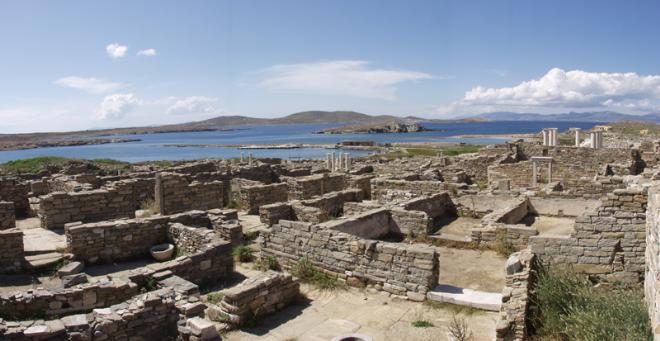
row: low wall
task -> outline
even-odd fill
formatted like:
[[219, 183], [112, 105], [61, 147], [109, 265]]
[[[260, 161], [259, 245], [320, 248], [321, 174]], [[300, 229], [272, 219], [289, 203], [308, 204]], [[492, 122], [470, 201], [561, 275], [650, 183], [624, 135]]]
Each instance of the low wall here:
[[511, 224], [515, 224], [519, 222], [530, 213], [530, 203], [528, 197], [521, 197], [523, 198], [518, 198], [507, 205], [496, 210], [488, 214], [482, 218], [482, 224], [486, 226], [496, 223]]
[[362, 191], [362, 198], [365, 200], [371, 200], [372, 196], [371, 180], [375, 177], [372, 175], [359, 175], [357, 176], [353, 175], [345, 179], [347, 188], [354, 188], [358, 189]]
[[447, 192], [443, 192], [414, 199], [400, 205], [404, 209], [408, 211], [420, 211], [426, 213], [430, 219], [434, 221], [447, 216], [456, 216], [456, 209], [452, 200]]
[[40, 197], [40, 202], [38, 214], [43, 228], [51, 229], [64, 227], [65, 223], [80, 221], [84, 223], [122, 218], [131, 218], [135, 217], [135, 204], [133, 193], [132, 184], [133, 180], [124, 180], [115, 183], [110, 188], [89, 191], [73, 192], [69, 193], [61, 192], [56, 192]]
[[294, 281], [290, 274], [285, 274], [272, 271], [267, 271], [244, 281], [239, 285], [224, 291], [224, 295], [222, 300], [219, 305], [221, 311], [228, 316], [230, 323], [240, 326], [253, 317], [257, 317], [273, 313], [284, 308], [300, 296], [300, 292], [299, 287], [299, 283]]
[[418, 245], [409, 245], [364, 239], [345, 233], [302, 222], [281, 221], [260, 237], [262, 257], [275, 256], [284, 267], [290, 267], [305, 256], [314, 264], [329, 273], [347, 281], [358, 281], [375, 285], [377, 289], [400, 295], [405, 295], [414, 300], [424, 300], [426, 292], [437, 285], [439, 273], [438, 253], [432, 248]]
[[14, 341], [44, 340], [168, 340], [177, 338], [177, 322], [180, 318], [179, 311], [175, 305], [176, 294], [169, 288], [154, 291], [140, 295], [116, 305], [101, 309], [96, 309], [90, 314], [69, 315], [53, 320], [39, 320], [28, 323], [0, 320], [0, 332], [3, 336], [3, 340]]
[[490, 213], [508, 206], [518, 199], [509, 195], [470, 194], [468, 195], [462, 195], [453, 198], [458, 215], [463, 216], [467, 216], [477, 218], [481, 218]]
[[530, 197], [531, 210], [537, 215], [548, 216], [577, 217], [589, 209], [593, 209], [600, 205], [600, 200], [590, 200], [581, 198], [577, 199], [571, 198], [552, 198]]
[[13, 202], [8, 202], [0, 201], [0, 230], [9, 229], [15, 227], [15, 211]]
[[167, 224], [170, 218], [164, 217], [154, 217], [152, 218], [109, 221], [71, 226], [65, 228], [68, 249], [76, 259], [91, 263], [99, 261], [107, 263], [133, 259], [148, 255], [152, 246], [166, 242], [167, 238]]
[[527, 325], [528, 323], [527, 316], [530, 305], [530, 291], [534, 285], [536, 279], [534, 274], [535, 256], [528, 250], [524, 250], [511, 255], [506, 263], [512, 265], [506, 268], [505, 287], [502, 294], [502, 305], [500, 311], [501, 317], [496, 326], [496, 341], [503, 341], [526, 340], [528, 335]]
[[21, 182], [19, 179], [11, 177], [0, 177], [0, 201], [14, 202], [15, 214], [20, 217], [29, 215], [30, 208], [28, 200], [28, 194], [30, 190], [30, 187], [28, 183]]
[[350, 234], [351, 235], [367, 239], [379, 239], [389, 234], [393, 229], [393, 222], [390, 216], [390, 211], [387, 209], [378, 209], [376, 210], [368, 211], [359, 215], [351, 216], [338, 220], [324, 222], [317, 226], [321, 229], [330, 229]]
[[371, 179], [372, 195], [372, 199], [384, 202], [392, 202], [408, 200], [423, 195], [429, 195], [444, 191], [448, 189], [447, 184], [437, 181], [413, 181], [399, 180]]
[[530, 245], [532, 250], [542, 261], [550, 263], [572, 264], [576, 271], [589, 274], [600, 281], [638, 283], [644, 278], [645, 265], [646, 231], [647, 188], [632, 187], [627, 189], [620, 189], [608, 194], [602, 199], [599, 207], [587, 211], [575, 219], [574, 231], [569, 237], [534, 236], [530, 238]]
[[216, 208], [221, 208], [223, 205], [223, 183], [219, 181], [215, 181], [206, 183], [196, 182], [189, 182], [188, 176], [174, 173], [160, 173], [156, 176], [155, 187], [155, 202], [158, 210], [162, 215], [177, 213], [192, 210], [206, 210]]
[[326, 221], [343, 214], [344, 210], [344, 205], [349, 202], [357, 202], [362, 200], [363, 191], [357, 189], [350, 189], [341, 191], [328, 193], [322, 196], [312, 199], [297, 201], [284, 202], [260, 206], [259, 212], [261, 222], [270, 226], [276, 223], [280, 220], [297, 220], [318, 223]]
[[23, 232], [15, 228], [0, 231], [0, 273], [5, 272], [12, 272], [19, 271], [25, 267], [23, 236]]
[[119, 303], [132, 297], [138, 293], [138, 287], [135, 283], [127, 282], [117, 279], [107, 281], [82, 284], [75, 287], [46, 290], [36, 290], [30, 296], [22, 292], [6, 295], [0, 295], [0, 312], [6, 314], [3, 318], [26, 319], [40, 318], [58, 315], [85, 312], [95, 308], [105, 307]]
[[285, 202], [288, 198], [288, 186], [284, 183], [276, 183], [278, 184], [262, 185], [257, 185], [241, 186], [239, 190], [239, 206], [250, 214], [259, 214], [259, 207], [261, 206], [278, 202]]
[[523, 225], [494, 224], [478, 229], [472, 229], [470, 241], [475, 245], [481, 248], [492, 249], [496, 248], [501, 241], [505, 241], [515, 248], [517, 250], [522, 250], [528, 247], [530, 238], [538, 235], [538, 232], [535, 228]]
[[285, 179], [288, 186], [289, 199], [295, 199], [299, 200], [308, 199], [328, 193], [343, 190], [345, 186], [344, 174], [328, 173], [322, 173], [324, 174], [319, 174], [301, 177], [289, 177]]

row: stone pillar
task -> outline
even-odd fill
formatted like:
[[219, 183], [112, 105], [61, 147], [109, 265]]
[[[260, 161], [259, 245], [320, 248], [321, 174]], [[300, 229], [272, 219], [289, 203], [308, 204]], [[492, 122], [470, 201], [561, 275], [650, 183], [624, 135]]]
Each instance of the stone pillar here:
[[535, 187], [536, 187], [537, 183], [537, 162], [534, 160], [532, 160], [532, 186]]
[[551, 134], [550, 142], [550, 146], [557, 146], [558, 144], [558, 129], [556, 128], [550, 128], [550, 136]]
[[553, 162], [551, 161], [549, 162], [548, 163], [548, 183], [552, 182], [552, 164]]
[[331, 155], [332, 154], [328, 153], [326, 155], [326, 168], [331, 171], [332, 171], [332, 164]]
[[543, 141], [543, 146], [548, 146], [549, 144], [549, 131], [547, 129], [543, 129], [542, 131]]
[[248, 158], [248, 165], [251, 166], [253, 165], [253, 157], [252, 153], [249, 153]]
[[350, 158], [349, 153], [345, 153], [345, 161], [344, 163], [345, 167], [345, 171], [348, 172], [350, 171]]
[[590, 144], [591, 148], [598, 148], [596, 143], [596, 132], [594, 131], [590, 132], [589, 133], [589, 138], [592, 140], [590, 141], [589, 142], [589, 146]]
[[597, 137], [596, 142], [597, 140], [597, 148], [603, 148], [603, 141], [602, 136], [603, 138], [603, 132], [601, 131], [597, 131], [596, 133]]
[[575, 147], [579, 147], [580, 145], [580, 133], [581, 129], [579, 128], [574, 128], [575, 134]]
[[243, 162], [244, 162], [244, 152], [241, 152], [240, 155], [240, 161]]
[[332, 152], [331, 156], [332, 162], [331, 168], [330, 171], [333, 172], [336, 170], [336, 161], [335, 152]]

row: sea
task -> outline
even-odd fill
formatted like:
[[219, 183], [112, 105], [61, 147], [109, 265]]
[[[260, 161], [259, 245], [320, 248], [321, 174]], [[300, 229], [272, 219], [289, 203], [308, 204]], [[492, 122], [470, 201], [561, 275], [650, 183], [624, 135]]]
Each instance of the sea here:
[[[103, 136], [122, 138], [141, 139], [134, 142], [62, 147], [52, 147], [0, 152], [0, 164], [12, 160], [44, 156], [56, 156], [87, 159], [107, 158], [130, 162], [137, 162], [155, 160], [186, 160], [206, 158], [231, 158], [252, 153], [254, 157], [274, 157], [286, 159], [313, 159], [324, 158], [330, 150], [321, 148], [273, 149], [259, 149], [243, 150], [236, 148], [205, 147], [200, 145], [221, 144], [239, 145], [244, 144], [281, 144], [294, 143], [317, 144], [333, 144], [343, 141], [373, 141], [379, 143], [412, 142], [456, 142], [470, 144], [491, 144], [504, 143], [505, 139], [495, 137], [481, 138], [461, 138], [460, 135], [515, 134], [538, 133], [544, 128], [557, 128], [561, 131], [574, 127], [588, 129], [599, 123], [593, 122], [502, 121], [486, 122], [422, 123], [425, 127], [435, 130], [426, 132], [393, 134], [314, 134], [321, 130], [340, 126], [343, 124], [297, 124], [240, 126], [224, 131], [185, 132], [148, 134]], [[342, 150], [354, 156], [363, 156], [372, 152], [361, 150]], [[199, 146], [174, 147], [178, 144], [195, 145]]]

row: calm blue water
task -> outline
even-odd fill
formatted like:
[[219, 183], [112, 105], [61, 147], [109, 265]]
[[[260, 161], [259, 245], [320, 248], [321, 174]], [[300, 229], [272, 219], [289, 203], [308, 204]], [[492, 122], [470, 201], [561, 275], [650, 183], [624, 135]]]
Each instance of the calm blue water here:
[[[512, 134], [535, 133], [546, 127], [555, 127], [562, 131], [572, 127], [588, 129], [598, 123], [578, 122], [466, 122], [462, 123], [427, 123], [426, 127], [441, 130], [428, 132], [401, 134], [348, 134], [336, 135], [311, 133], [327, 128], [339, 126], [338, 124], [308, 124], [284, 125], [242, 126], [232, 131], [195, 132], [117, 136], [122, 137], [143, 139], [138, 142], [98, 145], [44, 148], [14, 151], [0, 151], [0, 163], [18, 159], [40, 156], [59, 156], [90, 159], [99, 158], [110, 158], [130, 162], [153, 160], [183, 160], [205, 158], [224, 158], [240, 156], [241, 151], [235, 148], [167, 147], [166, 144], [265, 144], [304, 143], [331, 144], [347, 140], [360, 140], [382, 142], [422, 142], [426, 141], [447, 142], [461, 142], [473, 144], [485, 144], [502, 143], [503, 139], [489, 138], [456, 138], [451, 136], [474, 134]], [[257, 150], [245, 151], [246, 156], [249, 151], [256, 157], [307, 158], [323, 158], [329, 150], [318, 148], [304, 148], [285, 150]], [[356, 156], [368, 154], [364, 151], [346, 151]]]

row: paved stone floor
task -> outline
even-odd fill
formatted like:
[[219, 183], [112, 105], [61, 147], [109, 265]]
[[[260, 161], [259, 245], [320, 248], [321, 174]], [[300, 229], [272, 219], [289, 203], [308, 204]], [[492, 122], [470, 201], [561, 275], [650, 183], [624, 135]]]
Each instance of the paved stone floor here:
[[449, 284], [454, 286], [476, 290], [499, 293], [503, 290], [505, 282], [505, 267], [506, 259], [493, 251], [487, 250], [478, 250], [460, 249], [444, 247], [436, 247], [440, 255], [439, 261], [440, 263], [440, 277], [439, 282], [442, 284]]
[[239, 212], [238, 214], [239, 222], [241, 223], [244, 233], [260, 230], [267, 227], [260, 221], [259, 215], [249, 215], [244, 212]]
[[481, 220], [476, 218], [464, 217], [458, 217], [454, 220], [450, 221], [439, 229], [435, 234], [438, 235], [446, 235], [467, 238], [471, 237], [471, 228], [481, 228]]
[[39, 218], [34, 217], [25, 219], [17, 220], [16, 224], [19, 229], [23, 231], [24, 235], [24, 249], [27, 254], [34, 254], [63, 251], [66, 247], [66, 237], [63, 229], [51, 230], [41, 228], [40, 225]]
[[[401, 300], [384, 293], [355, 288], [339, 289], [331, 291], [322, 291], [304, 284], [301, 289], [308, 299], [307, 303], [293, 305], [278, 313], [262, 318], [258, 326], [230, 332], [223, 336], [223, 340], [231, 341], [264, 340], [281, 341], [285, 340], [310, 341], [328, 341], [336, 336], [351, 333], [361, 333], [370, 335], [376, 340], [449, 340], [447, 328], [454, 314], [465, 319], [475, 336], [474, 341], [493, 340], [498, 313], [465, 309], [457, 312], [456, 307], [448, 305], [437, 305], [433, 307], [423, 303]], [[237, 265], [237, 272], [247, 277], [253, 276], [258, 272], [251, 269], [249, 264]], [[423, 328], [413, 326], [411, 322], [423, 320], [433, 323], [433, 327]]]

